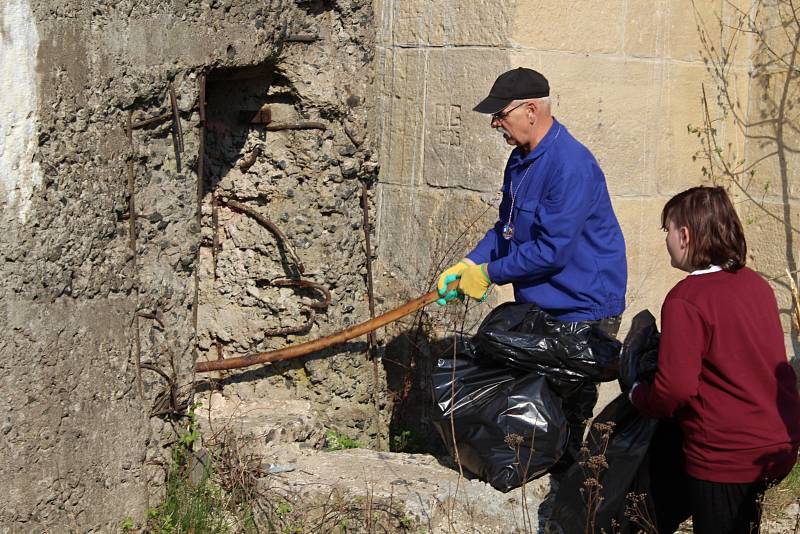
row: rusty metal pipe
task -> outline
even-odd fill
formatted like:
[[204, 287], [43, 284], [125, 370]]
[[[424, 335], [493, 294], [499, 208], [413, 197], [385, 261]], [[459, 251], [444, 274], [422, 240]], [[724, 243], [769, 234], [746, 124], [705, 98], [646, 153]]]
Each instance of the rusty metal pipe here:
[[[295, 345], [272, 351], [252, 354], [247, 356], [213, 361], [198, 362], [195, 368], [196, 372], [200, 373], [241, 368], [264, 363], [280, 361], [301, 357], [322, 350], [368, 333], [393, 322], [414, 312], [437, 300], [439, 296], [436, 289], [384, 314], [334, 334], [312, 341]], [[448, 285], [448, 290], [453, 290], [457, 288], [458, 280]]]

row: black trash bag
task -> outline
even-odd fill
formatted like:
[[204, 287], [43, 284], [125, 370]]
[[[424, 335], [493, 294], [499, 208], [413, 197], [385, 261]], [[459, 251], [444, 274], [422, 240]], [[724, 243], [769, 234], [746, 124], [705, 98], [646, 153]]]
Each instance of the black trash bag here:
[[[500, 491], [507, 492], [527, 481], [543, 475], [563, 454], [568, 435], [567, 422], [563, 412], [560, 398], [551, 391], [544, 378], [515, 370], [478, 365], [470, 354], [462, 352], [456, 358], [438, 360], [432, 379], [436, 404], [432, 420], [453, 457], [467, 470]], [[454, 437], [451, 431], [451, 412], [453, 417]], [[454, 440], [458, 450], [456, 454]]]
[[620, 360], [619, 380], [620, 388], [625, 392], [629, 391], [635, 381], [651, 383], [657, 369], [658, 349], [660, 337], [654, 316], [647, 310], [643, 310], [635, 315], [632, 321], [630, 329], [623, 344]]
[[[624, 393], [613, 401], [595, 418], [580, 459], [568, 469], [561, 479], [546, 530], [547, 534], [582, 532], [589, 526], [592, 532], [654, 532], [652, 527], [657, 524], [658, 503], [676, 499], [674, 488], [662, 481], [674, 480], [684, 474], [680, 435], [674, 421], [643, 418]], [[645, 310], [636, 315], [624, 343], [620, 366], [620, 383], [651, 382], [657, 367], [659, 334], [652, 314]], [[586, 493], [593, 485], [590, 458], [603, 456], [605, 464], [599, 472], [598, 482], [602, 485], [602, 501], [591, 510], [587, 509]]]
[[565, 398], [575, 393], [587, 382], [602, 382], [618, 379], [621, 344], [595, 325], [585, 322], [564, 322], [551, 316], [532, 303], [505, 303], [492, 310], [480, 326], [473, 342], [479, 362], [486, 365], [501, 365], [522, 370], [546, 377], [551, 388]]
[[[610, 403], [595, 419], [589, 431], [583, 457], [571, 466], [560, 481], [546, 529], [547, 534], [567, 534], [584, 532], [588, 524], [590, 532], [636, 532], [641, 526], [632, 523], [625, 513], [629, 493], [643, 495], [643, 501], [638, 504], [642, 516], [655, 518], [653, 503], [649, 496], [649, 476], [647, 456], [651, 441], [659, 420], [643, 418], [623, 394]], [[588, 511], [585, 495], [597, 487], [593, 485], [593, 473], [587, 461], [602, 455], [608, 467], [601, 467], [597, 482], [602, 485], [600, 492], [601, 500]], [[608, 438], [603, 437], [607, 424], [613, 424]], [[618, 525], [612, 529], [612, 520]]]
[[598, 388], [594, 383], [586, 382], [579, 387], [575, 392], [562, 399], [562, 407], [568, 423], [569, 436], [565, 452], [556, 464], [548, 471], [552, 474], [558, 474], [567, 470], [579, 457], [579, 451], [582, 445], [587, 420], [591, 419], [594, 407], [598, 399]]

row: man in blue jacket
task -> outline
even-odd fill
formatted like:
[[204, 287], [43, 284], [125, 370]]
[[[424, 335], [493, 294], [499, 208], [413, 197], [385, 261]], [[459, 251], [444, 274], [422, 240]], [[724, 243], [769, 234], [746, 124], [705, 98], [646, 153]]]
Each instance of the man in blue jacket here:
[[[596, 322], [610, 334], [615, 335], [619, 326], [619, 317], [624, 308], [627, 273], [624, 239], [611, 204], [603, 172], [589, 150], [572, 136], [551, 114], [548, 80], [532, 69], [518, 68], [499, 75], [487, 97], [475, 107], [474, 111], [491, 115], [491, 126], [501, 133], [509, 145], [515, 146], [506, 165], [498, 221], [466, 257], [442, 273], [438, 281], [441, 305], [461, 293], [481, 301], [492, 284], [512, 283], [516, 302], [534, 302], [559, 320]], [[446, 285], [460, 277], [459, 291], [447, 291]]]

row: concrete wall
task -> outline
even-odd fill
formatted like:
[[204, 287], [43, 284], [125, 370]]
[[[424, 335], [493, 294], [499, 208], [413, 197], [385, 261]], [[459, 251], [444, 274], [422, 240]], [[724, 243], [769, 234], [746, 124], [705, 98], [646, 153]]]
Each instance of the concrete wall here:
[[[325, 284], [334, 296], [328, 310], [318, 312], [310, 336], [331, 332], [367, 317], [359, 179], [372, 180], [377, 157], [366, 130], [373, 31], [371, 5], [365, 1], [308, 2], [215, 0], [199, 2], [6, 0], [0, 3], [0, 344], [0, 474], [8, 495], [0, 502], [0, 532], [45, 531], [116, 531], [129, 514], [141, 524], [147, 507], [159, 504], [175, 438], [195, 390], [193, 364], [220, 340], [226, 357], [291, 343], [297, 336], [264, 337], [260, 332], [300, 321], [300, 309], [314, 294], [270, 287], [270, 280], [292, 274], [272, 235], [242, 213], [224, 209], [218, 229], [212, 220], [212, 191], [237, 199], [282, 226], [307, 268], [304, 277]], [[339, 360], [320, 359], [259, 374], [220, 377], [228, 396], [237, 398], [236, 384], [258, 399], [274, 394], [306, 399], [356, 437], [374, 435], [374, 369], [367, 362], [363, 345], [355, 345]], [[228, 128], [225, 117], [235, 117], [254, 103], [275, 106], [275, 121], [323, 121], [325, 129], [266, 132], [262, 126]], [[209, 142], [202, 196], [198, 196], [200, 74], [219, 75], [208, 84]], [[174, 87], [183, 134], [183, 151], [175, 147], [171, 117], [134, 130], [129, 142], [126, 124], [162, 115], [170, 110], [169, 83]], [[220, 238], [219, 278], [210, 271], [212, 231]], [[170, 406], [168, 384], [153, 368], [175, 381], [178, 405]], [[249, 172], [239, 164], [255, 154]], [[136, 215], [131, 226], [130, 197], [134, 198]], [[311, 36], [310, 40], [286, 40], [291, 35]], [[200, 379], [197, 389], [208, 391], [209, 383]]]

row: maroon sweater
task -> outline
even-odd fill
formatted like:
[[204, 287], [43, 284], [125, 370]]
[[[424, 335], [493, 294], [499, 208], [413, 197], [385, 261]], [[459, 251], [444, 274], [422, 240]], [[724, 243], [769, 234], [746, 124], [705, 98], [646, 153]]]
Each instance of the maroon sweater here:
[[797, 459], [797, 448], [800, 441], [800, 402], [794, 371], [788, 363], [774, 294], [766, 281], [750, 269], [744, 268], [735, 273], [717, 272], [688, 276], [670, 291], [662, 307], [662, 335], [659, 348], [658, 371], [652, 384], [640, 384], [632, 393], [632, 402], [643, 414], [654, 417], [675, 416], [683, 428], [687, 471], [690, 476], [707, 481], [727, 483], [747, 483], [762, 479], [779, 479], [787, 474]]

